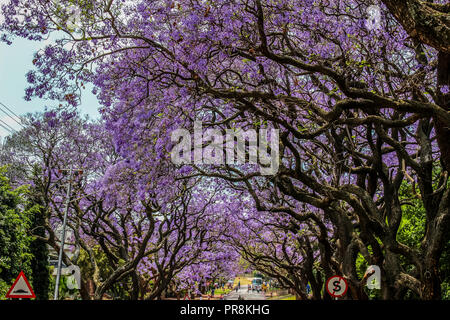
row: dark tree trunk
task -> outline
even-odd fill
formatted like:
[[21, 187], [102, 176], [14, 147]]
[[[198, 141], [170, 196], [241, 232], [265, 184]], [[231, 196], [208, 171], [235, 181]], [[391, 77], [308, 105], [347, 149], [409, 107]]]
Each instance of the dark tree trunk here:
[[422, 292], [422, 300], [441, 300], [441, 283], [439, 279], [438, 261], [427, 261], [426, 265], [428, 265], [424, 273], [422, 282], [424, 285]]
[[132, 278], [132, 285], [131, 300], [137, 300], [139, 299], [140, 285], [139, 277], [136, 271], [134, 271], [131, 276]]
[[448, 18], [450, 10], [450, 5], [433, 4], [425, 1], [413, 0], [382, 0], [392, 14], [408, 33], [412, 37], [419, 39], [423, 43], [436, 48], [438, 51], [450, 53], [450, 19]]
[[80, 293], [82, 300], [92, 300], [92, 298], [94, 295], [95, 289], [95, 285], [92, 279], [83, 280], [83, 276], [81, 279], [81, 284]]
[[[46, 241], [39, 239], [35, 239], [30, 246], [30, 250], [33, 255], [33, 258], [31, 263], [32, 267], [32, 286], [38, 300], [49, 300], [49, 286], [50, 284], [49, 277], [48, 250]], [[33, 216], [32, 231], [34, 235], [45, 238], [45, 209], [41, 207], [39, 211]]]
[[[437, 137], [437, 141], [441, 152], [441, 160], [444, 170], [450, 171], [450, 128], [449, 124], [445, 122], [438, 118], [435, 118], [435, 125]], [[438, 86], [450, 86], [450, 53], [444, 53], [440, 52], [438, 60]], [[439, 103], [446, 111], [450, 111], [450, 93], [445, 93], [447, 94], [442, 94], [441, 100]]]

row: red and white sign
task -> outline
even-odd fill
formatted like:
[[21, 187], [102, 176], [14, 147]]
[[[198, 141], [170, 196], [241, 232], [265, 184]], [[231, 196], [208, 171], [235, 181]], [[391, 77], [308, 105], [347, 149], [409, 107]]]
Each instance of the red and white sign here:
[[6, 298], [36, 298], [31, 286], [28, 281], [22, 270], [9, 290], [6, 295]]
[[329, 278], [326, 283], [326, 289], [329, 295], [335, 298], [339, 298], [345, 295], [348, 289], [348, 283], [343, 277], [336, 275]]

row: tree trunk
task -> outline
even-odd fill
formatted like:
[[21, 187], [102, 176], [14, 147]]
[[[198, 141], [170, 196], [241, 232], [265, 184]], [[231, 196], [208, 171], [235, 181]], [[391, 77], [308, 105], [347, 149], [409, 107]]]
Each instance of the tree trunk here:
[[416, 0], [382, 0], [392, 14], [403, 27], [411, 37], [419, 39], [423, 43], [433, 47], [439, 51], [450, 53], [450, 22], [448, 18], [448, 13], [450, 9], [448, 5], [433, 4], [429, 2]]
[[136, 271], [134, 271], [131, 276], [132, 276], [132, 285], [131, 300], [138, 300], [139, 298], [140, 287], [139, 284], [139, 277]]
[[[33, 255], [33, 258], [31, 263], [32, 267], [32, 284], [37, 300], [49, 300], [49, 284], [50, 286], [49, 275], [48, 250], [46, 241], [36, 238], [30, 245], [30, 250]], [[32, 228], [34, 235], [44, 238], [45, 236], [45, 219], [46, 211], [42, 206], [33, 217]], [[37, 197], [36, 204], [43, 206], [42, 201]]]
[[[441, 160], [444, 170], [450, 172], [450, 128], [449, 124], [445, 122], [438, 118], [435, 118], [435, 126], [436, 130], [437, 140], [441, 153]], [[437, 81], [439, 86], [450, 86], [450, 53], [446, 53], [440, 52], [438, 56], [438, 71], [437, 73], [438, 77]], [[444, 93], [441, 100], [438, 104], [442, 107], [447, 111], [450, 111], [450, 93]]]
[[437, 261], [426, 262], [429, 267], [427, 267], [423, 275], [423, 281], [422, 297], [420, 297], [424, 300], [441, 300], [441, 284], [439, 278], [439, 274], [438, 265]]
[[84, 280], [82, 276], [81, 283], [80, 293], [82, 300], [92, 300], [95, 290], [94, 287], [95, 286], [94, 282], [90, 279]]

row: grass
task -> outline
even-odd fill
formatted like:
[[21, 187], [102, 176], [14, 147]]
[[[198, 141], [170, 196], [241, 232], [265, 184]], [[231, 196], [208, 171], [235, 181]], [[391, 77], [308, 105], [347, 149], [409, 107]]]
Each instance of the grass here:
[[295, 296], [293, 295], [285, 295], [283, 296], [278, 296], [268, 297], [267, 300], [296, 300]]
[[[226, 289], [219, 288], [214, 291], [216, 297], [217, 294], [218, 296], [227, 294], [232, 291], [232, 289], [224, 288]], [[211, 291], [208, 292], [211, 293]]]
[[296, 297], [293, 295], [289, 295], [284, 297], [281, 297], [280, 301], [281, 300], [296, 300]]

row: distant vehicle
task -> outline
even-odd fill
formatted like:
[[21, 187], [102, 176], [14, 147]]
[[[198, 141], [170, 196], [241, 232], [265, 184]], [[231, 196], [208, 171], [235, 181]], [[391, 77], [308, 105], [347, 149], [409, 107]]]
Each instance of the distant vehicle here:
[[260, 290], [261, 292], [262, 282], [263, 284], [263, 279], [261, 278], [253, 278], [252, 283], [252, 289], [253, 289], [259, 292]]

